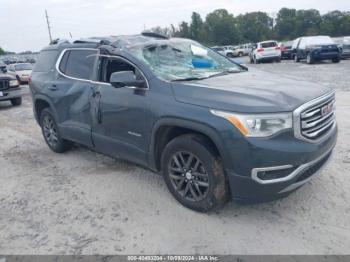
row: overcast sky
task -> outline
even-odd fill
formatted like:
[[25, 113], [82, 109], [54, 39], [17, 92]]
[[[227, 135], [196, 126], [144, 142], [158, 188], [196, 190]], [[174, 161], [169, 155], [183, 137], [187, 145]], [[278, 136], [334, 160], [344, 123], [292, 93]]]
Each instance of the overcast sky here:
[[235, 15], [242, 13], [254, 11], [262, 11], [270, 13], [276, 12], [282, 7], [302, 9], [316, 8], [322, 13], [337, 9], [344, 11], [350, 11], [350, 0], [334, 0], [330, 1], [312, 0], [271, 0], [267, 1], [257, 0], [174, 0], [168, 1], [162, 0], [47, 0], [0, 0], [0, 46], [5, 50], [18, 52], [28, 50], [38, 51], [48, 43], [49, 39], [46, 25], [44, 9], [48, 10], [52, 31], [53, 38], [70, 38], [70, 32], [74, 39], [89, 36], [101, 36], [140, 33], [144, 27], [149, 28], [156, 26], [167, 26], [172, 23], [176, 25], [183, 20], [189, 21], [192, 11], [198, 12], [204, 17], [208, 13], [216, 9], [225, 8]]

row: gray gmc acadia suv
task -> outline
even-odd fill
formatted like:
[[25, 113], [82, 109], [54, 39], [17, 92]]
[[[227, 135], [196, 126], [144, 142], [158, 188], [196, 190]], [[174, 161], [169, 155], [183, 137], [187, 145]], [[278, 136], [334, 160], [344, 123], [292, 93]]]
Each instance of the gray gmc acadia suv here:
[[133, 36], [125, 36], [100, 39], [94, 38], [77, 41], [73, 43], [58, 42], [43, 49], [33, 71], [30, 84], [34, 105], [34, 112], [48, 146], [54, 151], [60, 153], [69, 149], [72, 142], [84, 145], [95, 151], [114, 157], [119, 157], [146, 167], [156, 172], [161, 172], [168, 188], [175, 198], [186, 207], [205, 212], [221, 205], [230, 198], [243, 201], [257, 202], [270, 200], [286, 196], [307, 182], [321, 170], [330, 158], [337, 139], [337, 127], [335, 117], [335, 93], [329, 88], [308, 82], [292, 80], [238, 65], [216, 52], [192, 40], [165, 37], [149, 33]]

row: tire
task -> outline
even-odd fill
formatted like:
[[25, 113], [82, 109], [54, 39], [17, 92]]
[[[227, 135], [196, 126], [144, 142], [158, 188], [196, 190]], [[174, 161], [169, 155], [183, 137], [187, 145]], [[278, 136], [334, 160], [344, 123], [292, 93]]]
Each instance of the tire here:
[[338, 58], [333, 58], [332, 61], [334, 63], [339, 63], [340, 61], [340, 59]]
[[161, 164], [163, 177], [169, 190], [176, 200], [186, 207], [199, 212], [207, 212], [215, 208], [219, 208], [228, 200], [229, 194], [229, 190], [221, 160], [204, 137], [197, 135], [183, 135], [172, 140], [165, 148], [162, 155]]
[[276, 60], [277, 63], [281, 63], [281, 58], [279, 58], [277, 59]]
[[234, 58], [234, 55], [232, 53], [228, 53], [227, 56], [229, 58]]
[[48, 108], [46, 108], [42, 110], [40, 117], [40, 124], [42, 131], [42, 133], [47, 144], [51, 150], [57, 153], [61, 153], [65, 152], [71, 148], [71, 143], [61, 137], [55, 120], [52, 111]]
[[253, 58], [254, 64], [259, 64], [261, 62], [257, 59], [256, 59], [255, 55]]
[[22, 83], [20, 77], [17, 75], [16, 74], [16, 78], [20, 86]]
[[22, 103], [22, 97], [17, 97], [19, 98], [14, 98], [10, 100], [11, 104], [14, 106], [20, 106]]
[[294, 62], [298, 63], [299, 61], [300, 63], [300, 60], [297, 55], [294, 55]]
[[241, 52], [239, 52], [238, 56], [241, 57], [243, 56], [243, 53]]
[[306, 60], [307, 64], [313, 64], [313, 60], [311, 54], [309, 54], [311, 53], [307, 54]]

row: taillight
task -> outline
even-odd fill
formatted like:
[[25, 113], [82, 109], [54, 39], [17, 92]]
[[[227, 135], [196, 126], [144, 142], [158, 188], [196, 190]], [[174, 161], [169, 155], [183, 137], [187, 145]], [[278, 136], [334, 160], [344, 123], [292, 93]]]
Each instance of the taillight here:
[[258, 50], [257, 48], [257, 52], [263, 52], [265, 50], [263, 48], [259, 48]]

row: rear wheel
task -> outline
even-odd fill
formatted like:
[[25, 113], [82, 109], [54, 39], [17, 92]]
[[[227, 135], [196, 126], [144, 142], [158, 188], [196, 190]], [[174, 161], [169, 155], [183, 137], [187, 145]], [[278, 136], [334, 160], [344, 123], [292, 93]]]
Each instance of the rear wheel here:
[[22, 104], [22, 98], [20, 97], [16, 98], [14, 98], [10, 100], [11, 104], [14, 106], [18, 106]]
[[57, 153], [62, 153], [70, 149], [71, 143], [68, 141], [63, 139], [60, 134], [55, 120], [52, 112], [49, 108], [45, 108], [41, 113], [40, 122], [44, 138], [47, 144], [51, 150]]
[[333, 58], [332, 61], [334, 63], [339, 63], [340, 61], [340, 59], [338, 58]]
[[234, 55], [232, 53], [228, 53], [227, 56], [227, 57], [232, 58], [234, 58]]
[[186, 135], [173, 139], [166, 147], [162, 155], [162, 171], [164, 179], [169, 190], [175, 198], [184, 206], [191, 209], [202, 212], [206, 212], [222, 205], [227, 201], [229, 194], [228, 186], [221, 161], [204, 137], [196, 135]]

